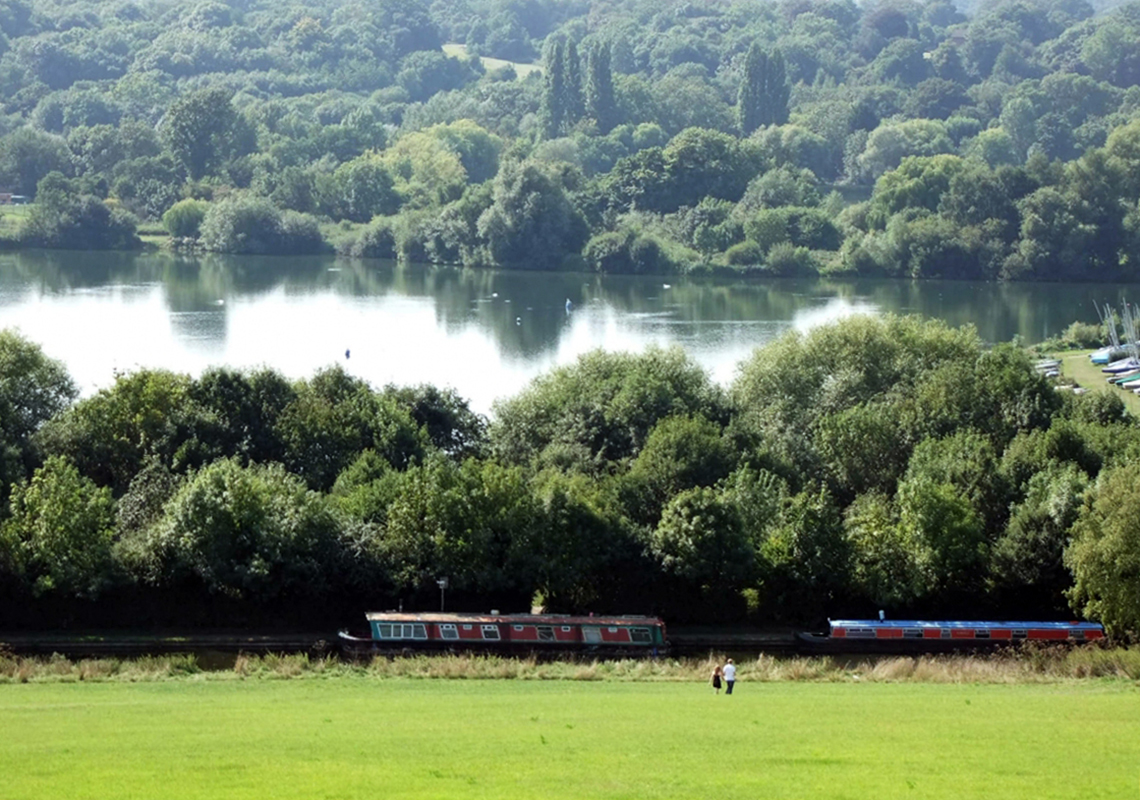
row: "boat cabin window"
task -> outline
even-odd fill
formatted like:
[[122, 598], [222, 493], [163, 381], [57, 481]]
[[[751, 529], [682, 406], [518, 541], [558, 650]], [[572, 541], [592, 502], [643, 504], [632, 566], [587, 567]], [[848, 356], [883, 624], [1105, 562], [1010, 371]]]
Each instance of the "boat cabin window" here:
[[602, 642], [601, 630], [597, 627], [591, 626], [587, 626], [583, 628], [583, 639], [586, 643], [593, 644], [597, 644]]
[[454, 640], [459, 638], [459, 634], [455, 624], [442, 624], [440, 627], [440, 635], [442, 639], [449, 640]]
[[1076, 640], [1083, 640], [1085, 637], [1085, 631], [1080, 629], [1069, 629], [1069, 638]]
[[612, 627], [608, 627], [608, 632], [612, 633], [616, 633], [619, 629], [615, 626], [610, 626]]
[[472, 630], [473, 626], [470, 624], [463, 624], [462, 629], [466, 631], [468, 631]]
[[513, 630], [519, 632], [523, 631], [524, 627], [523, 625], [513, 625]]
[[847, 629], [846, 636], [849, 638], [875, 638], [876, 634], [874, 629], [867, 627], [853, 627]]
[[500, 632], [497, 625], [489, 624], [481, 626], [483, 639], [488, 640], [500, 640]]
[[555, 635], [553, 626], [537, 626], [538, 641], [555, 641]]
[[1027, 629], [1013, 629], [1011, 635], [1011, 639], [1027, 639]]
[[561, 627], [562, 632], [571, 632], [572, 629], [571, 626], [566, 625], [562, 626]]
[[919, 628], [904, 628], [903, 633], [903, 638], [923, 638], [923, 631]]
[[396, 640], [403, 639], [427, 639], [426, 627], [423, 623], [405, 624], [394, 623], [392, 624], [379, 624], [377, 627], [379, 638]]
[[631, 641], [635, 643], [651, 643], [652, 639], [650, 631], [648, 628], [639, 628], [635, 627], [630, 629], [630, 633]]
[[975, 639], [990, 639], [990, 629], [977, 629], [975, 632]]
[[951, 629], [945, 628], [940, 628], [940, 638], [951, 638], [952, 634]]

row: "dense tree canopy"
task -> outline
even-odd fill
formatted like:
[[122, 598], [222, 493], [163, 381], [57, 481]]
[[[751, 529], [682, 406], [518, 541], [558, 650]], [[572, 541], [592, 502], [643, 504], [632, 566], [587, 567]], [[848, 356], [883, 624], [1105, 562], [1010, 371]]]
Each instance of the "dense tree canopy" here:
[[[1136, 276], [1140, 194], [1132, 145], [1140, 111], [1140, 15], [1135, 4], [1007, 0], [962, 11], [944, 2], [866, 5], [813, 0], [794, 5], [766, 0], [719, 0], [715, 2], [446, 0], [360, 4], [352, 0], [320, 0], [301, 9], [256, 0], [239, 8], [211, 2], [120, 7], [87, 0], [62, 13], [47, 0], [10, 4], [0, 44], [0, 190], [30, 196], [51, 172], [76, 181], [67, 201], [43, 206], [11, 237], [33, 246], [107, 248], [134, 246], [134, 224], [157, 219], [183, 200], [249, 210], [236, 229], [178, 227], [179, 246], [261, 254], [336, 247], [350, 255], [545, 269], [555, 263], [627, 272], [723, 271], [783, 275], [825, 273], [1012, 280], [1126, 280]], [[774, 174], [815, 186], [816, 198], [762, 184], [766, 218], [756, 222], [757, 194], [744, 189]], [[714, 200], [735, 205], [713, 223], [690, 225]], [[801, 209], [821, 205], [826, 231]]]
[[197, 378], [154, 370], [119, 375], [112, 386], [77, 402], [65, 373], [15, 332], [1, 335], [0, 384], [11, 408], [6, 479], [12, 486], [0, 532], [0, 606], [6, 625], [73, 617], [109, 625], [134, 624], [120, 609], [145, 607], [144, 618], [168, 625], [247, 620], [331, 622], [372, 603], [424, 608], [435, 603], [435, 579], [449, 576], [455, 608], [524, 607], [536, 602], [565, 611], [654, 611], [675, 619], [737, 619], [789, 623], [888, 609], [893, 614], [1052, 616], [1079, 612], [1107, 622], [1117, 633], [1140, 630], [1134, 579], [1136, 475], [1140, 428], [1110, 395], [1061, 396], [1015, 346], [984, 346], [973, 330], [910, 318], [855, 318], [800, 334], [791, 333], [751, 355], [726, 393], [680, 350], [589, 354], [540, 378], [497, 406], [489, 425], [453, 393], [428, 386], [374, 388], [334, 367], [294, 383], [271, 371], [208, 370]]

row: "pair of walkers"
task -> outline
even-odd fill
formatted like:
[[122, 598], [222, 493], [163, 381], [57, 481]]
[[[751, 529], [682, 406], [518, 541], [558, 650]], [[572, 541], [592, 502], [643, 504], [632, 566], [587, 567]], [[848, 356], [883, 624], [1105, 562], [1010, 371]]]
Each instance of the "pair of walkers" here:
[[723, 668], [719, 665], [715, 666], [711, 678], [711, 682], [716, 694], [719, 694], [723, 682], [726, 695], [732, 694], [735, 681], [736, 668], [731, 658], [728, 658]]

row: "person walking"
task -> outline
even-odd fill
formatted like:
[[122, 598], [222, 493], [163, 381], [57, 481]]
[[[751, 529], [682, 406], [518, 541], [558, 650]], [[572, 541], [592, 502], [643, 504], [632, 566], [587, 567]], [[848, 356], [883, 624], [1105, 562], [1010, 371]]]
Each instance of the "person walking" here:
[[736, 668], [731, 658], [726, 660], [726, 664], [723, 669], [723, 673], [726, 689], [726, 695], [732, 695], [735, 681]]
[[715, 666], [711, 676], [711, 684], [715, 691], [715, 694], [719, 695], [722, 684], [722, 671], [719, 664]]

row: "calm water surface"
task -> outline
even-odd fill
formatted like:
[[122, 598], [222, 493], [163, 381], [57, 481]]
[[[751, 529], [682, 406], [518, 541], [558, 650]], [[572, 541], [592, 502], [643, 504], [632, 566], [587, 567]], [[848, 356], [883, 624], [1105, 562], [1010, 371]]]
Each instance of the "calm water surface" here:
[[1031, 343], [1056, 333], [1075, 319], [1097, 321], [1092, 303], [1140, 299], [1140, 285], [1028, 284], [879, 280], [729, 280], [585, 275], [561, 273], [468, 271], [397, 266], [383, 261], [344, 261], [328, 258], [183, 257], [164, 254], [30, 252], [0, 255], [0, 327], [15, 327], [65, 363], [85, 394], [110, 384], [116, 371], [158, 366], [196, 374], [209, 365], [271, 366], [291, 377], [306, 377], [321, 367], [337, 362], [374, 385], [428, 382], [457, 388], [479, 410], [488, 411], [495, 399], [515, 393], [535, 376], [595, 348], [638, 351], [652, 345], [680, 344], [719, 381], [730, 381], [738, 364], [754, 349], [790, 329], [804, 330], [856, 313], [915, 313], [955, 324], [973, 323], [986, 341], [1004, 341], [1016, 335]]

